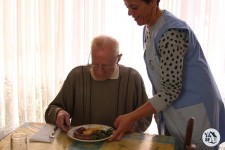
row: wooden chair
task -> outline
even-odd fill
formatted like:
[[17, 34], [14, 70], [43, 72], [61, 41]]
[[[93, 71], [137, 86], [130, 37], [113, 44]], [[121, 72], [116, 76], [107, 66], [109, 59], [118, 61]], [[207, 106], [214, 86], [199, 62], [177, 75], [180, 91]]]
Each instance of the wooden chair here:
[[193, 144], [191, 143], [193, 128], [194, 122], [194, 118], [193, 117], [189, 118], [189, 119], [187, 123], [186, 131], [184, 143], [184, 150], [195, 150], [196, 148], [195, 144]]

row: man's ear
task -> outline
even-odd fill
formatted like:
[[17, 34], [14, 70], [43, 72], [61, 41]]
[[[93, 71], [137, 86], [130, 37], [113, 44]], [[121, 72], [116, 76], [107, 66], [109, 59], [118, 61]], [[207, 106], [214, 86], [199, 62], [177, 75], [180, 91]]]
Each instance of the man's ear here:
[[118, 64], [121, 59], [122, 55], [123, 54], [119, 54], [118, 57], [116, 64], [117, 63]]

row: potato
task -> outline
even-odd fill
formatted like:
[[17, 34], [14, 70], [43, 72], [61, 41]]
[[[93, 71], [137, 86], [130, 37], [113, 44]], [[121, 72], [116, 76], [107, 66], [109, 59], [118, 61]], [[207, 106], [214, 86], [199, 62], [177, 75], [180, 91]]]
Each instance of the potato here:
[[92, 134], [98, 130], [100, 129], [96, 128], [87, 128], [84, 132], [83, 130], [83, 134], [87, 135], [91, 135]]

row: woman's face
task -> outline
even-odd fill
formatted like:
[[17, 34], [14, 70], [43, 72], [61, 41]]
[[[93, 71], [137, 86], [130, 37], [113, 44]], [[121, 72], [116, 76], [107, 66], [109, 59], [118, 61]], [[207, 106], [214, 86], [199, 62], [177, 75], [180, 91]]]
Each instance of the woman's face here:
[[139, 25], [151, 24], [153, 22], [151, 22], [155, 16], [157, 14], [153, 13], [155, 12], [155, 8], [157, 7], [156, 0], [152, 0], [150, 3], [146, 4], [144, 1], [140, 0], [124, 0], [124, 2], [128, 10], [128, 15], [133, 17], [134, 19], [137, 23]]

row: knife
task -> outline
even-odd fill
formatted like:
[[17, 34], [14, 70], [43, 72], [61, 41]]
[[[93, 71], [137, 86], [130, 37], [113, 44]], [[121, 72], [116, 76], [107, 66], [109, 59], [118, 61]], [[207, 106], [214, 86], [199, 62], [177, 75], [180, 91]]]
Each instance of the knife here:
[[51, 135], [48, 137], [52, 138], [56, 137], [54, 135], [58, 128], [56, 125], [53, 130]]

